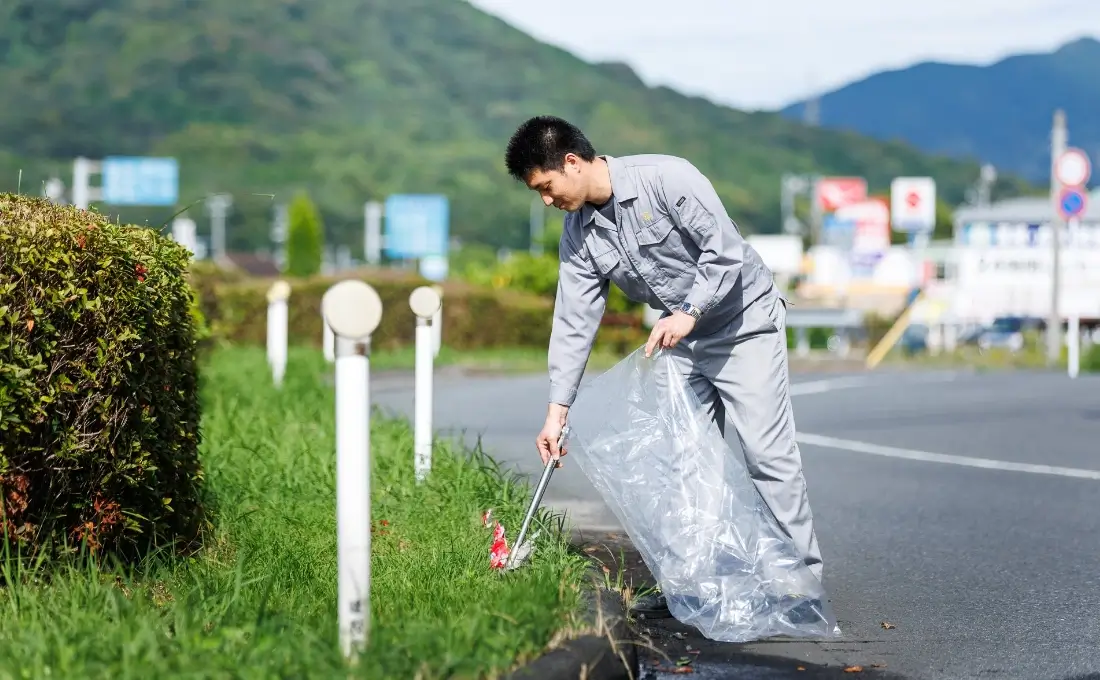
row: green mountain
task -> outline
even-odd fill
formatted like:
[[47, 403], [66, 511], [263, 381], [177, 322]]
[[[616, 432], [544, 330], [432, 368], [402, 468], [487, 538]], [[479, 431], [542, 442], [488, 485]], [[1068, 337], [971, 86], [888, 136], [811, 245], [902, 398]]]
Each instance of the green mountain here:
[[[181, 207], [213, 191], [233, 193], [235, 201], [229, 228], [230, 248], [265, 246], [275, 200], [286, 201], [296, 189], [307, 189], [321, 207], [328, 241], [349, 244], [361, 253], [362, 202], [396, 192], [443, 192], [450, 196], [453, 235], [499, 246], [526, 247], [531, 193], [507, 177], [502, 160], [506, 139], [519, 122], [533, 114], [554, 113], [582, 125], [601, 152], [616, 154], [655, 152], [687, 156], [710, 175], [734, 217], [749, 231], [776, 231], [779, 223], [779, 177], [784, 171], [864, 175], [874, 190], [885, 191], [892, 176], [903, 174], [935, 175], [944, 200], [958, 203], [979, 174], [977, 165], [927, 156], [906, 145], [875, 141], [849, 133], [806, 128], [777, 114], [740, 112], [664, 88], [649, 88], [623, 64], [591, 64], [539, 41], [458, 0], [60, 0], [6, 0], [0, 4], [0, 92], [7, 94], [0, 110], [0, 189], [14, 190], [19, 176], [23, 191], [37, 191], [50, 171], [70, 180], [72, 157], [114, 154], [174, 155], [181, 163]], [[164, 221], [172, 210], [114, 210], [130, 221]], [[1007, 177], [997, 189], [1012, 194], [1026, 187]], [[189, 211], [203, 232], [207, 223], [200, 206]]]
[[[971, 158], [994, 164], [999, 171], [1017, 173], [1036, 182], [1050, 182], [1050, 140], [1053, 112], [1060, 107], [1066, 112], [1071, 144], [1082, 148], [1096, 161], [1100, 156], [1100, 118], [1095, 114], [1100, 106], [1100, 39], [1082, 38], [1067, 43], [1048, 53], [1014, 55], [983, 66], [934, 62], [924, 62], [902, 69], [882, 72], [821, 95], [818, 104], [821, 125], [831, 128], [852, 130], [879, 139], [901, 139], [928, 152]], [[799, 120], [804, 114], [806, 102], [798, 102], [781, 110], [785, 116]]]

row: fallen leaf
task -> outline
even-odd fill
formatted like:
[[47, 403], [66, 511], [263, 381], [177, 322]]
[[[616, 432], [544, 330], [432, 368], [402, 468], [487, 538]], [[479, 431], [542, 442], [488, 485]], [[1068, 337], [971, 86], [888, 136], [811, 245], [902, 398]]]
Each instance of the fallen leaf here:
[[863, 671], [862, 666], [855, 665], [857, 666], [850, 666], [845, 668], [843, 672], [850, 673], [858, 673]]
[[888, 665], [884, 664], [877, 663], [875, 664], [871, 664], [872, 669], [873, 668], [884, 668]]
[[33, 330], [35, 324], [34, 319], [29, 319], [27, 322], [27, 331], [29, 332]]
[[884, 621], [881, 624], [882, 628], [889, 630], [891, 629], [895, 629], [897, 625]]
[[677, 662], [677, 666], [683, 666], [691, 664], [691, 659], [687, 657], [680, 657]]
[[694, 672], [693, 668], [689, 666], [680, 666], [675, 668], [670, 671], [673, 674], [689, 674]]
[[610, 574], [610, 569], [606, 566], [602, 566], [603, 573], [608, 574]]
[[799, 666], [795, 669], [798, 671], [805, 671], [805, 667]]

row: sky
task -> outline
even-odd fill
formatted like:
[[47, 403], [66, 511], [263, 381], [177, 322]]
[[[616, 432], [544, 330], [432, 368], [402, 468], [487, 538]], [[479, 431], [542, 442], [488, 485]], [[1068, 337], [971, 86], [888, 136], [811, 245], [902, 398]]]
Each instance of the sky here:
[[1087, 36], [1100, 38], [1100, 0], [814, 0], [548, 0], [468, 0], [471, 4], [500, 18], [542, 41], [560, 46], [588, 61], [625, 61], [648, 85], [667, 85], [680, 91], [743, 109], [777, 109], [813, 93], [828, 91], [880, 71], [904, 67], [924, 60], [985, 64], [1013, 54], [1051, 51], [1068, 41]]

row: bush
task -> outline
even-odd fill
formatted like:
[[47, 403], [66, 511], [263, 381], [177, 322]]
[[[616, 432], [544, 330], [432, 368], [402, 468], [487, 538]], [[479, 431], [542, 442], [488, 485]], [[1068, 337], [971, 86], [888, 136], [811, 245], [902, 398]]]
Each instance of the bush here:
[[286, 271], [289, 275], [302, 277], [314, 275], [320, 271], [322, 263], [324, 243], [323, 228], [320, 217], [314, 205], [306, 194], [298, 194], [291, 203], [288, 210], [288, 236], [286, 245], [287, 261]]
[[189, 251], [153, 230], [112, 224], [99, 215], [29, 197], [0, 194], [0, 480], [4, 534], [24, 552], [43, 554], [76, 549], [83, 541], [94, 553], [129, 557], [154, 545], [188, 547], [198, 538], [205, 518], [200, 498], [202, 474], [196, 451], [200, 440], [195, 355], [195, 302], [185, 278]]
[[[511, 291], [493, 291], [455, 282], [444, 284], [443, 324], [442, 337], [447, 346], [459, 350], [495, 347], [547, 346], [552, 320], [552, 301]], [[330, 286], [343, 278], [358, 278], [371, 284], [381, 296], [384, 310], [380, 326], [372, 338], [373, 349], [394, 349], [414, 344], [415, 318], [409, 307], [408, 298], [413, 289], [429, 282], [401, 272], [366, 270], [335, 276], [319, 276], [302, 279], [288, 278], [292, 290], [288, 303], [288, 342], [293, 345], [320, 347], [323, 337], [321, 299]], [[238, 283], [222, 283], [213, 287], [213, 298], [203, 306], [212, 331], [219, 340], [235, 343], [264, 345], [266, 336], [267, 292], [273, 281], [269, 279], [253, 279]]]

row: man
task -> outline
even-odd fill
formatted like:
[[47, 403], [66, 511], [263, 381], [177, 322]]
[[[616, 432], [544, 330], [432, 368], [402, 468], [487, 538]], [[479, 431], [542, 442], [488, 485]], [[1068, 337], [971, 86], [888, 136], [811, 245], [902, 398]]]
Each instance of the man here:
[[[739, 232], [707, 178], [688, 161], [668, 155], [598, 156], [580, 129], [558, 117], [542, 116], [529, 119], [516, 130], [506, 148], [506, 164], [510, 175], [540, 194], [545, 204], [567, 212], [559, 248], [559, 277], [549, 349], [550, 398], [546, 421], [535, 442], [545, 465], [558, 451], [558, 440], [577, 392], [605, 307], [609, 281], [615, 283], [629, 298], [666, 312], [653, 328], [644, 349], [647, 357], [657, 348], [667, 348], [692, 387], [724, 432], [727, 416], [737, 429], [751, 477], [783, 530], [791, 537], [810, 570], [820, 581], [822, 562], [813, 526], [790, 403], [785, 325], [786, 303], [774, 286], [771, 272]], [[635, 608], [648, 613], [667, 613], [667, 604], [659, 593]]]

